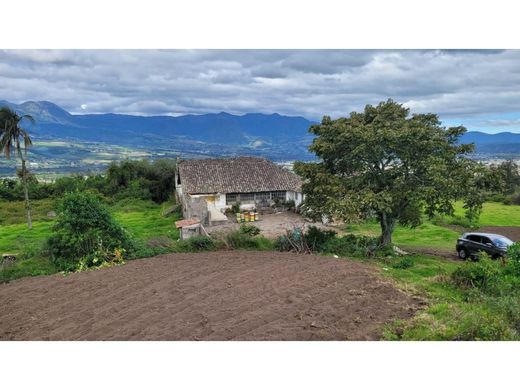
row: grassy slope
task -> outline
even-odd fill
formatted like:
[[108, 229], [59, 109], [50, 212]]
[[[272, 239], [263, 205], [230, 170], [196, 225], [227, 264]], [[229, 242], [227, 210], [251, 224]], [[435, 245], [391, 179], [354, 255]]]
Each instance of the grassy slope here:
[[[503, 314], [484, 302], [469, 302], [461, 291], [453, 287], [449, 282], [451, 273], [462, 263], [438, 257], [425, 255], [408, 256], [415, 262], [412, 267], [405, 269], [398, 269], [391, 267], [398, 259], [381, 259], [376, 262], [383, 275], [392, 277], [403, 290], [426, 297], [429, 306], [417, 313], [415, 317], [407, 321], [398, 321], [386, 327], [383, 337], [390, 340], [459, 340], [486, 339], [490, 340], [507, 339], [518, 339], [518, 334], [510, 333], [508, 323]], [[452, 250], [456, 239], [460, 234], [446, 227], [437, 226], [427, 221], [415, 229], [397, 227], [394, 236], [394, 242], [398, 245], [413, 247], [425, 247]], [[479, 222], [481, 226], [520, 226], [520, 206], [509, 206], [498, 203], [485, 203]], [[347, 232], [351, 233], [377, 236], [380, 232], [377, 222], [367, 222], [361, 224], [348, 226]], [[455, 213], [458, 217], [464, 215], [463, 204], [457, 203]]]
[[[520, 206], [514, 205], [505, 205], [501, 203], [491, 202], [486, 202], [483, 207], [482, 213], [479, 220], [480, 225], [485, 226], [520, 226]], [[462, 216], [464, 215], [463, 203], [457, 202], [455, 206], [455, 214]]]
[[[398, 246], [438, 248], [443, 249], [453, 249], [454, 243], [460, 234], [451, 229], [444, 227], [434, 225], [429, 222], [425, 222], [418, 227], [414, 229], [400, 226], [396, 227], [393, 237], [393, 242]], [[347, 232], [356, 234], [360, 234], [372, 236], [378, 236], [380, 233], [380, 228], [378, 222], [366, 222], [361, 224], [351, 225], [347, 228]]]
[[[414, 229], [398, 226], [394, 233], [393, 240], [398, 246], [401, 245], [407, 247], [422, 247], [435, 248], [447, 250], [452, 250], [456, 240], [461, 234], [447, 227], [437, 226], [425, 219], [424, 223]], [[479, 222], [480, 226], [520, 226], [520, 206], [512, 206], [489, 202], [484, 204], [481, 216]], [[380, 228], [378, 222], [363, 222], [365, 223], [347, 226], [347, 232], [357, 234], [362, 234], [372, 236], [378, 236], [380, 233]], [[455, 205], [455, 215], [460, 217], [464, 216], [464, 210], [460, 202]], [[446, 223], [450, 223], [449, 217]]]
[[[23, 202], [0, 202], [0, 221], [5, 221], [11, 224], [0, 224], [0, 253], [17, 253], [22, 257], [15, 267], [0, 272], [0, 279], [12, 279], [24, 276], [47, 274], [57, 272], [48, 258], [40, 254], [46, 240], [52, 232], [53, 219], [47, 216], [47, 212], [54, 208], [54, 201], [46, 199], [32, 202], [34, 213], [33, 229], [28, 231], [24, 217], [24, 207]], [[146, 244], [151, 238], [160, 237], [165, 241], [172, 241], [178, 239], [178, 232], [174, 225], [175, 221], [179, 219], [178, 213], [164, 218], [162, 212], [173, 204], [167, 203], [158, 205], [150, 201], [134, 200], [122, 200], [109, 208], [115, 218], [136, 239]]]

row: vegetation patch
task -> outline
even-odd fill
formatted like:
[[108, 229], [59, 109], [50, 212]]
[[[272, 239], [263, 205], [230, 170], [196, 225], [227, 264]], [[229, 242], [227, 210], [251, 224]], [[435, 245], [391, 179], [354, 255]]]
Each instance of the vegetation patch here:
[[93, 266], [99, 266], [103, 264], [121, 263], [125, 253], [133, 249], [132, 243], [126, 231], [114, 219], [107, 208], [93, 194], [76, 192], [68, 194], [64, 197], [58, 206], [58, 217], [53, 229], [53, 233], [47, 241], [47, 247], [53, 262], [58, 270], [68, 271], [87, 268]]

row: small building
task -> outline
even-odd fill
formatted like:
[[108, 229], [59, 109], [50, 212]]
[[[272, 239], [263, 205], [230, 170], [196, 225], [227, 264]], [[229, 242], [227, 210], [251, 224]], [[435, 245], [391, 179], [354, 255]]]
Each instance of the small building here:
[[179, 236], [181, 240], [184, 240], [192, 237], [201, 235], [201, 227], [200, 220], [196, 218], [191, 218], [193, 219], [188, 219], [177, 221], [175, 223], [176, 228], [179, 229]]
[[303, 196], [301, 188], [302, 183], [299, 177], [291, 171], [263, 158], [253, 157], [237, 157], [233, 158], [189, 160], [180, 161], [177, 165], [176, 180], [176, 189], [177, 197], [182, 205], [183, 214], [185, 218], [198, 218], [203, 223], [211, 225], [227, 221], [225, 214], [226, 209], [231, 208], [234, 203], [239, 202], [242, 209], [251, 209], [271, 204], [277, 201], [294, 201], [296, 208], [303, 202]]

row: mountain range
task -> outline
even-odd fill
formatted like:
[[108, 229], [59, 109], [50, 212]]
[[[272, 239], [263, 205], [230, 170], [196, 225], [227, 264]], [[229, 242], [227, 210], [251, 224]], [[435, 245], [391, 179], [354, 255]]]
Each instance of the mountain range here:
[[[99, 114], [73, 115], [55, 104], [47, 101], [30, 101], [20, 104], [0, 100], [0, 106], [7, 106], [22, 114], [31, 114], [37, 123], [33, 126], [26, 125], [36, 139], [68, 140], [106, 143], [114, 145], [144, 149], [172, 150], [181, 155], [260, 155], [276, 160], [310, 159], [314, 157], [306, 150], [313, 137], [307, 130], [314, 122], [303, 117], [253, 113], [242, 115], [234, 115], [223, 112], [215, 114], [172, 116], [141, 116], [114, 114]], [[475, 143], [477, 153], [497, 155], [520, 154], [520, 134], [507, 132], [491, 134], [474, 131], [468, 131], [460, 141], [464, 143]]]

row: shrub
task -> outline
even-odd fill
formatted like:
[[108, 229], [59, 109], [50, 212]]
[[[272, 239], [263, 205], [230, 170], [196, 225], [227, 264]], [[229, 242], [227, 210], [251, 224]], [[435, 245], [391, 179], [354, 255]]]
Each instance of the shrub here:
[[256, 226], [249, 224], [242, 224], [240, 227], [239, 231], [242, 233], [252, 237], [260, 234], [260, 229]]
[[341, 256], [356, 256], [360, 257], [374, 254], [375, 250], [377, 247], [377, 238], [349, 234], [344, 236], [334, 238], [329, 240], [323, 245], [322, 252], [334, 254]]
[[503, 201], [503, 203], [506, 205], [520, 205], [520, 193], [518, 192], [515, 193], [511, 195], [508, 196], [507, 195]]
[[121, 257], [127, 251], [132, 250], [132, 243], [125, 231], [113, 218], [105, 206], [92, 194], [85, 192], [81, 192], [66, 194], [58, 206], [58, 217], [53, 228], [54, 234], [47, 240], [47, 246], [52, 259], [58, 269], [70, 271], [82, 267], [96, 266], [104, 262], [112, 262]]
[[309, 248], [312, 252], [320, 252], [323, 248], [326, 242], [336, 237], [336, 232], [332, 230], [322, 230], [315, 226], [310, 226], [304, 235], [304, 238]]
[[481, 255], [478, 261], [474, 262], [467, 262], [454, 271], [451, 276], [453, 282], [457, 287], [465, 289], [472, 288], [477, 288], [485, 291], [489, 291], [496, 286], [500, 271], [500, 265], [496, 262], [492, 260], [487, 256]]
[[240, 208], [241, 204], [240, 202], [236, 202], [232, 205], [231, 210], [233, 214], [241, 213], [240, 212]]
[[224, 242], [228, 248], [233, 249], [260, 250], [267, 250], [273, 248], [273, 242], [265, 237], [258, 235], [252, 235], [248, 233], [244, 233], [239, 229], [231, 232], [224, 237]]
[[175, 249], [176, 252], [199, 252], [215, 250], [216, 248], [216, 242], [212, 238], [205, 236], [195, 236], [188, 239], [180, 241], [179, 242]]
[[415, 265], [414, 260], [408, 257], [404, 257], [396, 263], [392, 265], [393, 268], [398, 269], [407, 269], [412, 267]]

